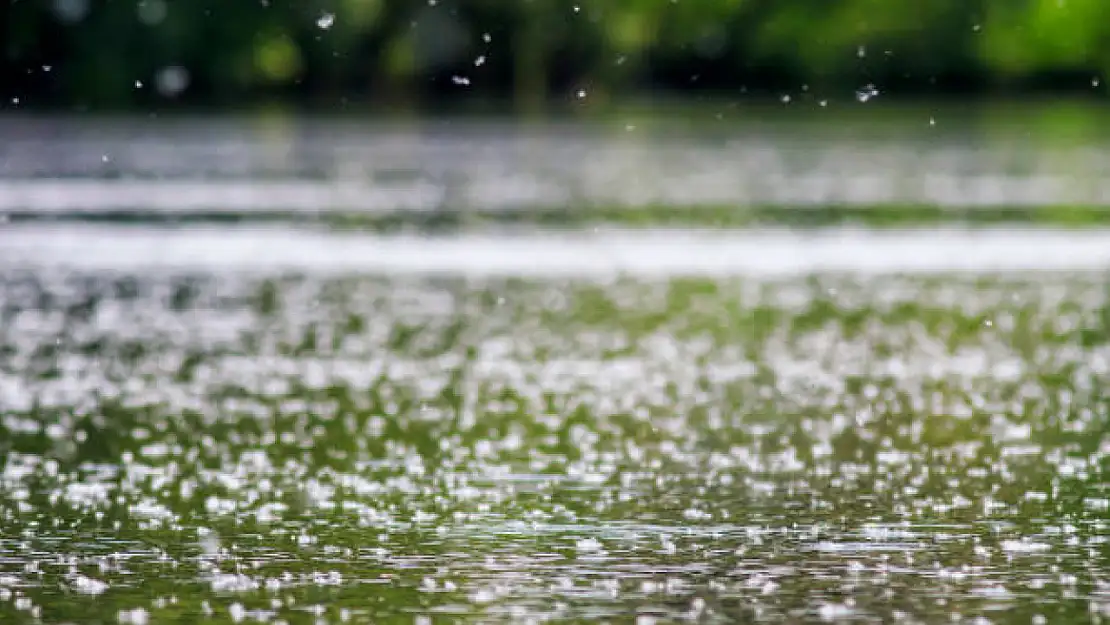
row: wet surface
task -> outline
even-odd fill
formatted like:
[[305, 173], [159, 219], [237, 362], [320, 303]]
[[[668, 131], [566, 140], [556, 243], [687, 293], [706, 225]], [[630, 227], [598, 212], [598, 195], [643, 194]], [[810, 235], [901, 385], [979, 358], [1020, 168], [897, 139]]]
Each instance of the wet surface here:
[[49, 252], [0, 269], [0, 617], [11, 622], [228, 622], [673, 621], [1067, 623], [1110, 619], [1110, 412], [1105, 385], [1110, 366], [1110, 284], [1104, 271], [932, 275], [808, 272], [789, 274], [520, 276], [320, 271], [310, 264], [248, 273], [168, 263], [75, 266], [52, 262]]
[[[648, 205], [860, 205], [892, 201], [951, 206], [1105, 201], [1110, 163], [1097, 138], [1043, 144], [1037, 132], [1000, 132], [937, 115], [939, 129], [905, 118], [823, 125], [821, 135], [764, 123], [558, 125], [205, 120], [0, 119], [0, 216], [19, 223], [0, 224], [0, 621], [49, 623], [342, 622], [866, 622], [1065, 623], [1110, 620], [1110, 235], [1106, 229], [987, 228], [678, 230], [655, 226], [547, 229], [542, 219], [511, 228], [462, 228], [437, 236], [332, 230], [258, 216]], [[172, 226], [156, 218], [204, 213], [222, 225]], [[106, 217], [97, 225], [48, 221], [90, 214]]]
[[131, 211], [149, 215], [185, 215], [201, 212], [319, 214], [446, 210], [502, 210], [589, 205], [614, 206], [735, 204], [805, 206], [905, 203], [964, 207], [1110, 203], [1110, 150], [1106, 150], [1105, 111], [1037, 108], [1018, 114], [1006, 108], [973, 112], [966, 106], [953, 104], [916, 109], [832, 108], [798, 119], [785, 109], [706, 108], [695, 123], [666, 114], [530, 123], [507, 123], [460, 118], [435, 120], [305, 119], [282, 117], [178, 118], [76, 118], [8, 116], [0, 120], [0, 212], [9, 214], [62, 215]]
[[334, 232], [326, 229], [246, 226], [201, 227], [91, 226], [20, 224], [0, 228], [0, 265], [13, 269], [82, 269], [114, 272], [152, 269], [264, 275], [289, 271], [334, 275], [363, 272], [397, 275], [454, 275], [520, 277], [611, 277], [619, 275], [661, 278], [680, 276], [798, 276], [816, 272], [867, 275], [903, 273], [980, 273], [986, 271], [1086, 271], [1110, 269], [1110, 230], [1095, 228], [1085, 230], [924, 228], [880, 231], [852, 228], [829, 228], [802, 232], [783, 229], [709, 230], [607, 228], [585, 231], [473, 231], [447, 236]]

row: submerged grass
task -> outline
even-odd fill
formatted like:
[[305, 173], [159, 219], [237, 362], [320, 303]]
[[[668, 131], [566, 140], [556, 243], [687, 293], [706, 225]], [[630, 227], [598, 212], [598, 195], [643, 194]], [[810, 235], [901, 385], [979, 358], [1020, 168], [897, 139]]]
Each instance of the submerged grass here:
[[1072, 622], [1110, 614], [1108, 530], [1110, 451], [1110, 282], [1105, 275], [887, 277], [819, 276], [797, 279], [550, 280], [455, 278], [68, 274], [43, 271], [0, 274], [0, 551], [0, 615], [7, 620], [142, 622], [248, 621], [341, 622], [624, 620], [635, 615], [667, 621], [967, 620]]
[[240, 213], [220, 210], [159, 213], [141, 210], [118, 210], [62, 212], [12, 211], [2, 216], [10, 223], [70, 222], [148, 225], [219, 225], [280, 224], [320, 226], [342, 230], [377, 232], [410, 231], [440, 233], [501, 227], [577, 229], [604, 227], [644, 228], [787, 228], [810, 229], [841, 226], [855, 226], [876, 229], [927, 227], [1043, 227], [1074, 229], [1110, 227], [1110, 207], [1095, 205], [981, 206], [954, 207], [924, 204], [890, 205], [749, 206], [723, 205], [677, 206], [673, 205], [617, 206], [516, 207], [504, 209], [451, 207], [433, 210], [370, 211], [362, 213], [323, 210], [315, 212], [285, 211], [255, 211]]

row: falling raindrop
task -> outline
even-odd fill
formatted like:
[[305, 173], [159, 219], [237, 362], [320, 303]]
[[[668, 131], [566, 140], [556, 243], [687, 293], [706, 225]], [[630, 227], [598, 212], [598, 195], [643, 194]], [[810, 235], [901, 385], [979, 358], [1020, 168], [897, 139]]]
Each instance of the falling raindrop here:
[[483, 66], [486, 61], [486, 57], [485, 55], [481, 55], [476, 58], [475, 57], [474, 64], [476, 66]]
[[932, 127], [936, 125], [936, 123], [935, 118], [931, 117], [930, 116], [929, 123], [930, 127]]
[[457, 85], [464, 86], [469, 86], [471, 83], [470, 79], [464, 76], [456, 75], [452, 77], [452, 82]]
[[323, 30], [328, 30], [334, 25], [335, 19], [335, 14], [326, 12], [319, 16], [316, 22], [317, 27]]
[[584, 89], [579, 89], [576, 93], [576, 97], [579, 99], [584, 99], [587, 95], [587, 91]]
[[190, 80], [189, 72], [183, 67], [174, 65], [162, 68], [156, 75], [156, 84], [158, 92], [164, 96], [169, 97], [173, 97], [179, 94], [187, 88]]
[[488, 33], [483, 33], [482, 38], [485, 43], [490, 43], [492, 40], [492, 36]]
[[69, 23], [75, 23], [84, 19], [87, 15], [90, 9], [88, 0], [55, 0], [53, 4], [54, 13], [62, 20]]
[[821, 106], [823, 108], [828, 106], [828, 100], [824, 100], [824, 99], [819, 101], [819, 106]]
[[1091, 81], [1091, 86], [1095, 88], [1099, 87], [1101, 83], [1101, 81], [1099, 77], [1093, 77]]
[[781, 97], [781, 102], [784, 104], [789, 104], [791, 101], [791, 96], [787, 94], [782, 96]]
[[50, 65], [44, 65], [43, 64], [42, 69], [44, 72], [48, 73], [52, 71], [52, 66]]
[[866, 103], [880, 94], [879, 90], [872, 84], [868, 84], [856, 91], [856, 97], [859, 102]]
[[865, 58], [867, 54], [866, 48], [863, 44], [857, 47], [857, 58]]
[[154, 26], [160, 24], [165, 18], [168, 12], [168, 8], [164, 0], [141, 0], [136, 5], [137, 16], [141, 22], [148, 26]]
[[140, 80], [135, 80], [134, 82], [134, 86], [137, 90], [138, 89], [143, 87], [143, 82]]

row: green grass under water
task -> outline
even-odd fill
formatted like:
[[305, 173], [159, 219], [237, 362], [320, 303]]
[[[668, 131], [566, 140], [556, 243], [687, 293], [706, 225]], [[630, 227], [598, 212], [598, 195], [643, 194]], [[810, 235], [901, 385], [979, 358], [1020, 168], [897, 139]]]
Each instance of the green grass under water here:
[[74, 222], [128, 224], [218, 225], [281, 224], [320, 226], [344, 230], [376, 232], [413, 231], [446, 232], [502, 226], [507, 227], [579, 229], [602, 227], [647, 228], [741, 228], [780, 227], [810, 229], [843, 226], [854, 226], [878, 229], [933, 227], [1040, 227], [1074, 229], [1110, 227], [1110, 207], [1090, 205], [955, 207], [924, 204], [894, 205], [748, 206], [724, 205], [678, 206], [673, 205], [536, 207], [504, 209], [461, 208], [352, 212], [322, 210], [317, 212], [275, 211], [255, 211], [239, 213], [218, 210], [159, 213], [137, 210], [112, 210], [89, 212], [42, 213], [17, 211], [7, 213], [6, 219], [13, 223]]
[[234, 622], [248, 612], [295, 622], [411, 623], [419, 616], [439, 621], [627, 621], [639, 615], [710, 622], [915, 618], [925, 622], [989, 618], [995, 623], [1076, 622], [1107, 611], [1110, 444], [1110, 282], [1105, 275], [673, 279], [527, 280], [523, 279], [192, 275], [0, 272], [0, 379], [8, 382], [0, 426], [0, 614], [5, 621], [74, 622], [116, 622], [141, 609], [151, 623]]

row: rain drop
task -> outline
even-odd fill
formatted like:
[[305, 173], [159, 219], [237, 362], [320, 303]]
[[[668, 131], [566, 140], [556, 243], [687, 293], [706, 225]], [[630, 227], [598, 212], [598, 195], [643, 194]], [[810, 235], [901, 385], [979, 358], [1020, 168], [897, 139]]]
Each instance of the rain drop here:
[[469, 78], [462, 76], [456, 75], [452, 77], [452, 82], [457, 85], [464, 86], [469, 86], [471, 83]]
[[856, 95], [857, 100], [862, 103], [866, 103], [880, 94], [879, 90], [872, 84], [869, 84], [857, 90]]
[[325, 12], [316, 20], [317, 27], [323, 30], [327, 30], [331, 28], [334, 24], [335, 20], [335, 16], [333, 13], [329, 13]]
[[178, 95], [188, 87], [190, 78], [189, 73], [184, 67], [178, 66], [171, 66], [160, 69], [156, 77], [156, 83], [159, 93], [164, 96], [171, 97]]

